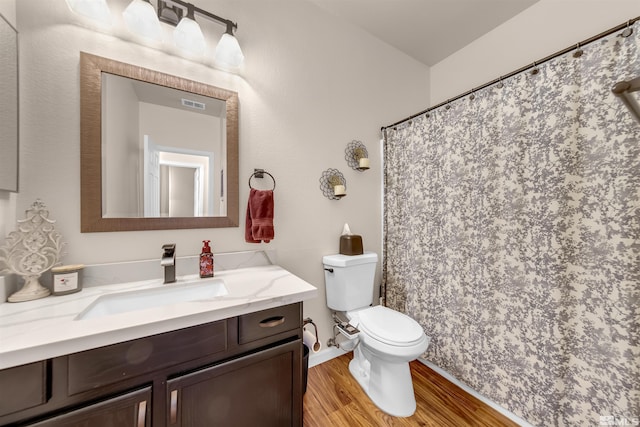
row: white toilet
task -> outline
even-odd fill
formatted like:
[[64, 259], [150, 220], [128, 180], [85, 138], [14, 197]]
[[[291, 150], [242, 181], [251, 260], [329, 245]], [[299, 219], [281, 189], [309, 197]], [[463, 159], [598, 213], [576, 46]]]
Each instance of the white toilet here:
[[374, 280], [378, 255], [374, 253], [365, 253], [361, 255], [350, 256], [344, 255], [331, 255], [323, 257], [325, 276], [327, 305], [332, 310], [346, 313], [349, 323], [360, 330], [358, 337], [360, 341], [354, 351], [354, 357], [349, 366], [350, 371], [374, 403], [383, 411], [393, 416], [402, 417], [410, 416], [415, 412], [416, 404], [410, 371], [409, 362], [414, 360], [426, 351], [430, 340], [416, 321], [401, 313], [382, 306], [371, 306], [374, 294]]

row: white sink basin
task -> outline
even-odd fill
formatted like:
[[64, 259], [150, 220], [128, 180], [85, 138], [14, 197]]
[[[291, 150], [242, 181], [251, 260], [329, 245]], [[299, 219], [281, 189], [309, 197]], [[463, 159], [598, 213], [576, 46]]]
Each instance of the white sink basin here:
[[184, 284], [169, 284], [141, 290], [116, 293], [100, 296], [82, 311], [74, 320], [80, 320], [100, 317], [174, 304], [184, 302], [206, 300], [229, 294], [223, 279], [208, 279]]

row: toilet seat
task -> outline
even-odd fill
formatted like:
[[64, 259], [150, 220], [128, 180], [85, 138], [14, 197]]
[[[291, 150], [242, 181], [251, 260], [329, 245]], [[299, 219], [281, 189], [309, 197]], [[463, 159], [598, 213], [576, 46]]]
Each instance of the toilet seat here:
[[383, 306], [378, 305], [359, 311], [358, 314], [359, 321], [357, 327], [374, 339], [383, 343], [393, 346], [405, 347], [412, 346], [424, 339], [424, 332], [422, 328], [415, 320], [404, 314]]

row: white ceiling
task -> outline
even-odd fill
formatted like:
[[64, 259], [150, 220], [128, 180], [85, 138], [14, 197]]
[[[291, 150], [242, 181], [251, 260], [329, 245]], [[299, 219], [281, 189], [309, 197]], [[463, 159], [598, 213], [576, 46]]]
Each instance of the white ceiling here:
[[428, 66], [432, 66], [540, 0], [310, 0], [333, 14], [361, 28]]
[[[186, 111], [221, 118], [226, 114], [226, 102], [220, 99], [167, 87], [132, 79], [112, 74], [106, 74], [107, 78], [103, 80], [103, 84], [109, 84], [109, 82], [121, 81], [130, 84], [133, 91], [138, 101]], [[199, 103], [202, 107], [196, 109], [183, 105], [182, 99], [189, 101]]]

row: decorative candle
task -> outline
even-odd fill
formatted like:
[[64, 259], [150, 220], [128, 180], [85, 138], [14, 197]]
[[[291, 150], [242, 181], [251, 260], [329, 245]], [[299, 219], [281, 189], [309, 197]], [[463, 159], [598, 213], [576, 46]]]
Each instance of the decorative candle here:
[[80, 264], [76, 265], [71, 265], [55, 267], [51, 269], [53, 277], [53, 295], [63, 295], [71, 293], [78, 292], [82, 289], [82, 271], [85, 265]]
[[369, 169], [370, 165], [369, 159], [365, 157], [359, 159], [359, 168], [362, 169]]
[[345, 185], [337, 185], [335, 186], [334, 187], [334, 195], [337, 196], [342, 196], [346, 195]]

